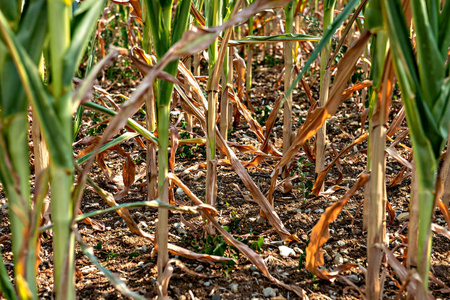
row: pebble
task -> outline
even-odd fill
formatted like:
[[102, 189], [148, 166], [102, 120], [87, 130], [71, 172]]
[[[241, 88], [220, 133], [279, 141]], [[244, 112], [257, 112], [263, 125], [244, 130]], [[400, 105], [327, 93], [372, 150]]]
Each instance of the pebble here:
[[211, 283], [210, 281], [206, 281], [205, 283], [204, 281], [204, 286], [208, 287], [212, 284]]
[[328, 262], [332, 261], [332, 259], [330, 255], [326, 252], [324, 252], [324, 258], [326, 262]]
[[313, 212], [318, 213], [324, 213], [324, 209], [317, 209]]
[[397, 216], [397, 220], [400, 222], [403, 222], [409, 220], [409, 212], [406, 212], [402, 213]]
[[203, 271], [204, 267], [203, 265], [199, 265], [195, 270], [195, 272], [199, 273], [199, 272]]
[[309, 208], [307, 209], [305, 209], [305, 213], [308, 213], [312, 210]]
[[181, 295], [179, 299], [182, 300], [187, 300], [187, 297], [185, 295]]
[[252, 272], [252, 276], [254, 277], [258, 277], [260, 274], [261, 273], [254, 271], [256, 272]]
[[269, 287], [268, 287], [264, 289], [263, 292], [264, 296], [267, 297], [274, 297], [276, 296], [276, 292], [273, 288]]
[[185, 226], [181, 223], [175, 223], [174, 226], [179, 235], [184, 236], [188, 235], [187, 234], [186, 230], [183, 227]]
[[280, 246], [278, 247], [280, 251], [280, 255], [283, 257], [295, 256], [295, 251], [292, 249], [286, 246]]
[[250, 267], [250, 271], [253, 272], [260, 270], [254, 265], [251, 265]]
[[360, 282], [360, 280], [359, 276], [352, 274], [354, 275], [347, 276], [347, 280], [348, 279], [354, 283], [356, 284]]
[[215, 294], [212, 296], [212, 300], [220, 300], [221, 298], [220, 294]]
[[262, 224], [266, 222], [266, 219], [260, 216], [258, 216], [256, 220], [258, 224]]
[[184, 192], [182, 188], [178, 187], [176, 190], [176, 195], [179, 196], [183, 196]]
[[139, 267], [140, 267], [144, 266], [144, 262], [143, 261], [139, 261], [137, 265]]
[[344, 247], [345, 246], [345, 242], [341, 240], [337, 241], [336, 245], [339, 247]]
[[324, 246], [323, 245], [323, 249], [327, 251], [328, 252], [332, 250], [332, 246], [328, 244]]
[[337, 265], [342, 265], [344, 262], [344, 260], [341, 254], [337, 253], [335, 253], [334, 258], [334, 263]]
[[148, 250], [148, 246], [147, 245], [143, 245], [141, 248], [143, 252], [146, 252]]
[[301, 209], [294, 209], [292, 210], [291, 211], [291, 212], [296, 213], [301, 213], [302, 212]]
[[238, 288], [239, 284], [233, 283], [229, 285], [230, 289], [233, 293], [237, 293], [238, 292]]

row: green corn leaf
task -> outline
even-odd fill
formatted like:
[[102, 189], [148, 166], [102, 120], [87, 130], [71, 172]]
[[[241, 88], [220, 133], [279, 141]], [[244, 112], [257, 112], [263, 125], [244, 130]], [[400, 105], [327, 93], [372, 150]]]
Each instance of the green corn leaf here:
[[301, 34], [285, 33], [287, 34], [282, 34], [267, 36], [247, 36], [239, 40], [230, 40], [227, 46], [233, 46], [245, 44], [257, 44], [266, 43], [289, 42], [300, 42], [309, 41], [318, 42], [321, 38], [316, 36]]
[[[139, 133], [148, 140], [152, 141], [156, 144], [158, 144], [158, 138], [145, 128], [132, 119], [128, 119], [127, 124], [128, 125]], [[109, 116], [114, 116], [118, 113], [114, 111], [92, 102], [89, 102], [89, 101], [82, 104], [83, 106], [88, 107], [94, 110], [105, 114]]]
[[70, 45], [65, 54], [64, 61], [64, 71], [65, 69], [63, 84], [68, 86], [72, 81], [73, 75], [77, 68], [91, 37], [93, 31], [97, 23], [98, 18], [103, 8], [103, 0], [84, 0], [77, 10], [72, 21], [71, 31], [72, 39]]
[[[133, 138], [139, 135], [139, 133], [131, 132], [127, 132], [118, 137], [111, 141], [103, 145], [98, 153], [100, 153], [120, 143]], [[92, 152], [90, 152], [76, 160], [77, 164], [81, 165], [82, 164], [86, 162], [92, 156]]]
[[[18, 299], [13, 286], [9, 278], [8, 272], [4, 264], [3, 259], [0, 259], [0, 295], [3, 295], [6, 299], [10, 300], [14, 300]], [[0, 257], [2, 257], [2, 253], [0, 249]]]
[[23, 86], [29, 100], [32, 104], [38, 115], [39, 122], [51, 156], [51, 158], [56, 166], [64, 166], [71, 165], [73, 159], [72, 153], [68, 153], [59, 147], [60, 143], [69, 137], [65, 136], [52, 104], [54, 102], [50, 95], [48, 94], [35, 64], [27, 54], [14, 35], [6, 25], [3, 15], [0, 12], [0, 30], [6, 42], [21, 80]]
[[173, 27], [171, 43], [172, 45], [181, 39], [182, 36], [186, 29], [190, 12], [191, 0], [179, 0], [177, 6], [177, 8], [176, 13], [174, 18], [174, 22], [176, 22]]
[[8, 22], [14, 23], [18, 22], [18, 19], [20, 11], [18, 5], [19, 2], [16, 0], [1, 0], [0, 3], [0, 10], [4, 15]]
[[[420, 81], [424, 98], [423, 99], [431, 110], [435, 103], [439, 98], [444, 77], [445, 71], [444, 65], [446, 57], [442, 57], [437, 41], [437, 31], [435, 35], [435, 32], [430, 22], [433, 22], [427, 13], [427, 6], [424, 0], [418, 1], [411, 1], [411, 5], [413, 14], [414, 25], [416, 36], [416, 43], [418, 62], [419, 62], [418, 66], [420, 77]], [[433, 14], [432, 18], [438, 20], [437, 12], [432, 12], [432, 7], [428, 11]], [[427, 1], [427, 3], [435, 1]]]
[[[449, 23], [450, 15], [450, 1], [446, 1], [444, 7], [440, 16], [439, 31], [439, 37], [438, 39], [439, 47], [442, 57], [444, 57], [447, 55], [448, 49], [450, 45], [450, 21]], [[446, 64], [449, 66], [450, 64]], [[448, 72], [447, 75], [448, 77]]]

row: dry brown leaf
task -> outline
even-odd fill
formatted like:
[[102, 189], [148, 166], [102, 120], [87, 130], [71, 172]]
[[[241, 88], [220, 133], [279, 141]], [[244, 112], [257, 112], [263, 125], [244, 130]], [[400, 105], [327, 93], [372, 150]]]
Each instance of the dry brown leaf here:
[[412, 169], [412, 165], [409, 161], [404, 158], [391, 146], [385, 149], [385, 152], [391, 156], [391, 157], [404, 166], [411, 170]]
[[[93, 229], [97, 231], [105, 231], [105, 226], [102, 222], [94, 220], [88, 217], [82, 220], [86, 225], [88, 225], [92, 226]], [[79, 208], [78, 213], [78, 215], [82, 215], [83, 213]]]
[[362, 173], [357, 182], [353, 185], [351, 189], [342, 196], [341, 200], [328, 207], [312, 230], [308, 247], [306, 249], [306, 269], [318, 277], [325, 280], [334, 281], [336, 277], [324, 270], [319, 269], [319, 266], [324, 264], [323, 250], [322, 247], [330, 237], [329, 230], [329, 224], [335, 220], [347, 202], [359, 188], [369, 181], [370, 176], [368, 174]]
[[359, 137], [351, 144], [347, 146], [337, 155], [335, 157], [329, 164], [328, 166], [319, 173], [317, 178], [312, 189], [313, 194], [317, 196], [318, 195], [320, 191], [320, 187], [321, 187], [326, 175], [330, 170], [335, 163], [341, 157], [356, 145], [362, 142], [367, 139], [368, 135], [369, 134], [364, 134]]

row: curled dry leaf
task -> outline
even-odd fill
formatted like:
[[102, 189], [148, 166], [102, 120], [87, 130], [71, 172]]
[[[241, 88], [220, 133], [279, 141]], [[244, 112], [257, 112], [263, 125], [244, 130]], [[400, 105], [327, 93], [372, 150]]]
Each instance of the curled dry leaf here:
[[441, 200], [438, 201], [438, 206], [442, 214], [443, 214], [447, 224], [448, 228], [450, 228], [450, 212], [448, 206]]
[[323, 249], [321, 248], [329, 238], [329, 224], [337, 219], [337, 217], [347, 202], [359, 188], [369, 181], [369, 174], [362, 173], [356, 183], [342, 196], [341, 200], [328, 207], [312, 230], [309, 244], [306, 250], [306, 269], [311, 272], [319, 278], [330, 281], [334, 281], [337, 277], [329, 273], [325, 270], [318, 269], [320, 268], [318, 267], [324, 264]]
[[[406, 288], [408, 292], [414, 294], [416, 291], [419, 285], [423, 284], [419, 276], [418, 275], [416, 270], [409, 270], [400, 262], [397, 259], [391, 251], [387, 247], [385, 244], [376, 244], [376, 246], [383, 250], [387, 257], [387, 262], [394, 270], [396, 274], [400, 279], [401, 281], [405, 281], [409, 279], [409, 283]], [[413, 271], [413, 275], [409, 273]]]
[[[88, 225], [92, 226], [93, 229], [97, 231], [105, 231], [105, 225], [101, 222], [94, 220], [88, 217], [84, 219], [83, 220], [83, 224], [84, 222], [87, 226]], [[78, 214], [80, 215], [84, 213], [79, 209], [78, 208]]]
[[337, 161], [337, 160], [350, 150], [356, 145], [362, 142], [367, 139], [368, 135], [369, 134], [364, 134], [359, 137], [351, 144], [347, 146], [330, 162], [328, 166], [319, 173], [317, 178], [312, 189], [313, 194], [317, 196], [318, 196], [319, 192], [320, 192], [320, 188], [322, 185], [326, 175]]

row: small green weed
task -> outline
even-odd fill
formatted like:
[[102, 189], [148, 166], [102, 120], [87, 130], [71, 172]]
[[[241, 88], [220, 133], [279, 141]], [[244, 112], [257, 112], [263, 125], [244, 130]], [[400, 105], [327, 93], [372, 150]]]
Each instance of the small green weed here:
[[304, 203], [306, 202], [306, 198], [309, 196], [313, 186], [313, 184], [312, 180], [308, 179], [309, 173], [309, 172], [304, 171], [304, 167], [308, 167], [314, 164], [310, 162], [305, 163], [304, 161], [304, 157], [302, 157], [297, 161], [296, 165], [296, 169], [291, 172], [291, 176], [297, 173], [300, 179], [298, 186], [300, 190], [304, 197]]
[[102, 254], [106, 255], [107, 256], [106, 261], [107, 264], [111, 258], [114, 258], [118, 256], [118, 253], [109, 252], [103, 249], [101, 243], [98, 243], [97, 245], [93, 247], [93, 248], [97, 250]]

